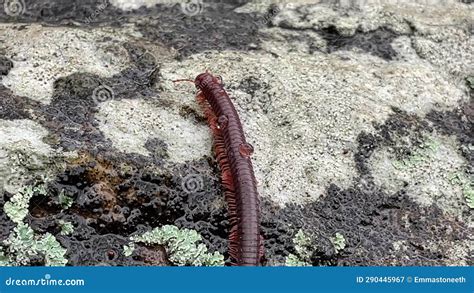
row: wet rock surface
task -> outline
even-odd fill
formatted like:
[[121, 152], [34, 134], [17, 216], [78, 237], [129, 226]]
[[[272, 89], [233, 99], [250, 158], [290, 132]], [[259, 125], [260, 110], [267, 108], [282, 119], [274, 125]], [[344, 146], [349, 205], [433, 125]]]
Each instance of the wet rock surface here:
[[[286, 3], [274, 5], [245, 1], [206, 2], [191, 12], [178, 3], [165, 4], [151, 3], [128, 7], [121, 1], [26, 1], [19, 14], [0, 9], [0, 133], [0, 173], [6, 177], [16, 164], [9, 153], [20, 149], [32, 157], [40, 153], [41, 168], [32, 171], [26, 166], [19, 187], [34, 183], [40, 172], [48, 173], [47, 197], [32, 197], [25, 222], [38, 234], [51, 233], [67, 251], [68, 265], [170, 265], [164, 247], [139, 244], [131, 255], [125, 256], [123, 249], [130, 237], [167, 224], [196, 230], [211, 251], [219, 251], [227, 258], [228, 225], [226, 206], [220, 185], [220, 173], [211, 150], [211, 139], [202, 113], [193, 98], [193, 86], [171, 81], [192, 77], [207, 69], [222, 76], [242, 119], [248, 139], [255, 147], [254, 163], [262, 201], [262, 221], [267, 265], [283, 265], [288, 254], [296, 254], [293, 240], [300, 229], [310, 236], [314, 249], [310, 260], [312, 265], [471, 265], [469, 232], [472, 227], [472, 210], [467, 206], [460, 183], [450, 183], [452, 173], [468, 180], [473, 176], [473, 89], [467, 80], [472, 74], [473, 41], [468, 14], [473, 6], [459, 2], [428, 8], [418, 4], [380, 7], [370, 11], [333, 3]], [[436, 172], [430, 160], [440, 155], [434, 151], [426, 158], [419, 155], [431, 138], [451, 155], [442, 162], [447, 172]], [[16, 225], [2, 212], [0, 216], [0, 240], [5, 240]], [[344, 236], [346, 247], [337, 252], [332, 239], [337, 232]], [[383, 167], [386, 162], [410, 174], [408, 178], [393, 176], [392, 169]], [[1, 189], [0, 210], [10, 199], [13, 191]], [[60, 226], [67, 221], [75, 228], [66, 235]], [[41, 265], [45, 263], [40, 256], [30, 264]], [[48, 159], [62, 165], [51, 169]], [[434, 180], [426, 179], [425, 173], [433, 173]], [[412, 158], [422, 157], [424, 164]]]

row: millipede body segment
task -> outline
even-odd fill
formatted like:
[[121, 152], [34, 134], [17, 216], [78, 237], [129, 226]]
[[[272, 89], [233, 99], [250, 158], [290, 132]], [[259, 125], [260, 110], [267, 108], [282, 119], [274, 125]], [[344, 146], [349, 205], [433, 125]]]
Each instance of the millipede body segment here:
[[245, 266], [259, 266], [263, 258], [263, 240], [260, 229], [260, 217], [259, 198], [256, 181], [250, 156], [253, 152], [253, 147], [246, 142], [242, 126], [237, 112], [231, 100], [223, 87], [220, 79], [207, 72], [197, 76], [194, 82], [199, 91], [196, 98], [203, 109], [214, 137], [214, 149], [222, 174], [222, 182], [229, 211], [231, 230], [229, 240], [229, 253], [234, 265]]

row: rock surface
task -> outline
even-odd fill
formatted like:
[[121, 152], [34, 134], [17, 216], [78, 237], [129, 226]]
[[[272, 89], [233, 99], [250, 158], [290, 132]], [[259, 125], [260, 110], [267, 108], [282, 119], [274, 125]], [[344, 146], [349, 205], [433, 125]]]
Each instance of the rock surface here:
[[[23, 2], [19, 11], [0, 10], [0, 171], [4, 179], [0, 209], [16, 189], [42, 180], [48, 182], [50, 197], [33, 199], [27, 223], [38, 233], [51, 232], [68, 251], [69, 264], [155, 265], [168, 263], [161, 250], [148, 247], [138, 249], [145, 255], [124, 256], [121, 248], [130, 236], [167, 224], [198, 230], [209, 249], [226, 254], [228, 222], [209, 130], [194, 97], [194, 85], [173, 80], [193, 77], [206, 70], [222, 76], [241, 118], [247, 138], [256, 150], [253, 159], [262, 200], [263, 227], [268, 265], [283, 265], [288, 254], [296, 254], [293, 239], [300, 229], [310, 236], [314, 249], [308, 262], [314, 265], [473, 265], [469, 253], [474, 247], [469, 231], [473, 228], [472, 211], [466, 200], [473, 194], [474, 109], [472, 81], [474, 70], [473, 5], [454, 1], [438, 1], [434, 6], [410, 1], [377, 1], [368, 5], [370, 1], [301, 1], [272, 3], [268, 1], [187, 1], [71, 1], [55, 5], [44, 0]], [[0, 217], [0, 241], [7, 238], [12, 225], [6, 217]], [[76, 229], [71, 235], [60, 235], [58, 222], [71, 221]], [[331, 241], [337, 232], [343, 236], [347, 245], [339, 252]], [[63, 210], [59, 204], [61, 193], [73, 199], [72, 207]], [[100, 246], [96, 264], [88, 255], [96, 244]], [[19, 159], [18, 153], [35, 161]]]

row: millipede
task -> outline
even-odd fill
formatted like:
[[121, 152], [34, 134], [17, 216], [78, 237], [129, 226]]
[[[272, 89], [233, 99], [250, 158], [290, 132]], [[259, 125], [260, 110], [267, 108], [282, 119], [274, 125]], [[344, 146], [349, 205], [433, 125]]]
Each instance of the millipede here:
[[264, 257], [263, 240], [260, 229], [260, 206], [256, 180], [251, 159], [253, 148], [246, 140], [239, 116], [229, 96], [223, 86], [222, 79], [206, 72], [198, 75], [194, 80], [177, 80], [181, 81], [192, 81], [198, 90], [196, 97], [198, 103], [201, 107], [207, 120], [213, 136], [213, 145], [216, 158], [220, 168], [222, 184], [226, 201], [228, 206], [229, 221], [231, 226], [229, 238], [229, 253], [232, 265], [245, 266], [257, 266], [261, 265]]

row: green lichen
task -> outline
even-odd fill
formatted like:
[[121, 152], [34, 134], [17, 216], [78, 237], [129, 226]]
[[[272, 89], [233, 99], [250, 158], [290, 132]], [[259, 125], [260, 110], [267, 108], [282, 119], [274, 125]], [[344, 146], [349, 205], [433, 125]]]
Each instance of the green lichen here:
[[61, 190], [60, 194], [58, 196], [59, 203], [63, 209], [67, 209], [71, 207], [73, 203], [73, 199], [72, 198], [65, 195], [64, 190]]
[[470, 185], [465, 186], [463, 190], [463, 193], [466, 199], [467, 204], [470, 209], [474, 209], [474, 188], [471, 183]]
[[3, 247], [0, 246], [0, 266], [8, 266], [10, 264], [9, 259], [5, 254], [4, 250], [3, 252]]
[[74, 226], [69, 222], [61, 220], [59, 220], [59, 225], [61, 229], [60, 234], [61, 235], [71, 235], [74, 231]]
[[311, 265], [307, 262], [303, 260], [302, 260], [297, 256], [293, 254], [289, 254], [286, 258], [285, 261], [285, 265], [288, 266], [296, 266], [294, 267], [301, 266], [309, 266]]
[[23, 222], [24, 218], [28, 215], [28, 208], [30, 199], [36, 194], [41, 195], [46, 195], [46, 190], [44, 185], [39, 185], [34, 187], [30, 186], [24, 188], [18, 191], [4, 206], [4, 210], [7, 215], [13, 222], [18, 224]]
[[64, 266], [67, 262], [65, 255], [67, 250], [61, 247], [61, 246], [54, 236], [49, 233], [42, 235], [35, 235], [34, 231], [27, 225], [22, 222], [15, 227], [13, 232], [3, 243], [2, 256], [0, 259], [4, 259], [1, 264], [11, 266], [29, 265], [32, 258], [39, 255], [44, 256], [44, 262], [46, 266]]
[[287, 266], [310, 266], [311, 264], [310, 258], [312, 253], [312, 242], [309, 236], [308, 236], [300, 229], [296, 234], [293, 241], [297, 255], [291, 254], [286, 257], [285, 264]]
[[404, 169], [413, 168], [421, 164], [429, 161], [430, 159], [439, 148], [440, 144], [439, 142], [428, 138], [418, 147], [414, 150], [412, 155], [405, 159], [401, 160], [396, 160], [391, 163], [396, 169], [400, 170]]
[[64, 266], [67, 264], [67, 260], [65, 256], [67, 249], [63, 248], [53, 235], [47, 233], [42, 236], [36, 244], [37, 249], [39, 253], [45, 254], [45, 266]]
[[[299, 230], [295, 236], [293, 242], [295, 246], [296, 254], [290, 254], [286, 257], [285, 262], [285, 266], [311, 266], [311, 256], [314, 252], [315, 249], [310, 237], [301, 230]], [[333, 243], [336, 254], [344, 249], [346, 245], [344, 236], [340, 233], [336, 233], [334, 237], [331, 238], [331, 242]]]
[[[224, 258], [219, 252], [209, 253], [205, 245], [201, 243], [197, 244], [203, 239], [196, 231], [188, 229], [179, 229], [178, 227], [170, 225], [165, 225], [165, 226], [154, 229], [141, 235], [131, 237], [130, 239], [135, 243], [156, 244], [164, 246], [168, 255], [169, 260], [175, 265], [180, 266], [190, 265], [191, 266], [220, 266], [224, 265]], [[129, 249], [126, 253], [130, 253]]]
[[338, 253], [343, 250], [346, 246], [346, 244], [345, 239], [343, 235], [339, 233], [337, 233], [336, 232], [335, 237], [331, 238], [331, 242], [333, 243], [336, 253]]
[[4, 212], [13, 222], [17, 224], [13, 231], [5, 241], [0, 245], [0, 265], [5, 266], [11, 266], [30, 265], [31, 259], [38, 256], [43, 256], [45, 265], [48, 266], [64, 266], [67, 262], [65, 255], [67, 250], [62, 247], [52, 234], [48, 233], [41, 235], [36, 235], [32, 229], [28, 225], [23, 222], [28, 213], [28, 208], [31, 198], [36, 195], [47, 196], [45, 185], [41, 184], [34, 186], [30, 186], [20, 189], [4, 206]]
[[124, 245], [123, 250], [124, 256], [126, 256], [127, 257], [132, 255], [135, 249], [135, 245], [136, 244], [132, 243], [129, 245]]
[[467, 85], [472, 89], [474, 89], [474, 76], [468, 76], [466, 79]]
[[312, 243], [310, 237], [305, 234], [302, 230], [299, 230], [297, 234], [296, 233], [294, 241], [295, 247], [296, 252], [297, 251], [298, 255], [306, 259], [309, 259], [311, 254], [311, 245]]
[[456, 185], [461, 187], [464, 196], [467, 204], [470, 209], [474, 209], [474, 185], [473, 183], [474, 181], [472, 177], [468, 178], [467, 176], [460, 172], [455, 172], [457, 173], [454, 173], [449, 176], [449, 180], [452, 185]]

